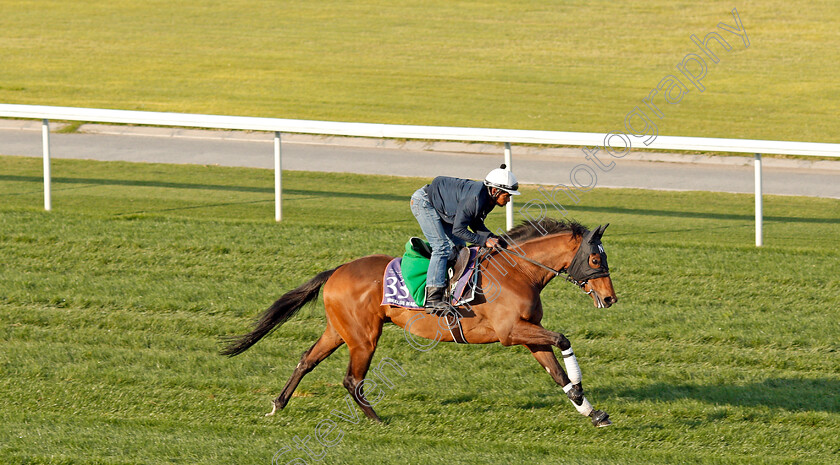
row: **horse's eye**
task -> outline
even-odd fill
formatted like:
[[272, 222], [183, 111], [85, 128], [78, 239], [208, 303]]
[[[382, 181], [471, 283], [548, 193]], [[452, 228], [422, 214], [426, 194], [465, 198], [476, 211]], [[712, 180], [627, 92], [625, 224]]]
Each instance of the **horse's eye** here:
[[593, 260], [592, 259], [593, 265], [598, 266], [600, 265], [600, 260], [598, 259], [594, 259]]

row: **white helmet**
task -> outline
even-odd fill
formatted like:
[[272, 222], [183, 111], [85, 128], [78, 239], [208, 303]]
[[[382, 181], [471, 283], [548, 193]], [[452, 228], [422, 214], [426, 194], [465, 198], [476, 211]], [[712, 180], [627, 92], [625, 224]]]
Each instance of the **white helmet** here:
[[518, 195], [522, 194], [518, 190], [518, 181], [512, 172], [506, 169], [506, 165], [502, 164], [500, 168], [492, 170], [485, 178], [484, 185], [500, 189], [513, 195]]

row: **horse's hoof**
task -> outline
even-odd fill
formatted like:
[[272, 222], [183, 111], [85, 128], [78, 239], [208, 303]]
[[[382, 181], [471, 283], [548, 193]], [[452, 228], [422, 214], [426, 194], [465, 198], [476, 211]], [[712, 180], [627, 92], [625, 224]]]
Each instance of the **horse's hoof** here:
[[595, 427], [604, 427], [612, 425], [612, 423], [609, 419], [609, 415], [605, 412], [600, 410], [596, 410], [591, 413], [592, 423]]

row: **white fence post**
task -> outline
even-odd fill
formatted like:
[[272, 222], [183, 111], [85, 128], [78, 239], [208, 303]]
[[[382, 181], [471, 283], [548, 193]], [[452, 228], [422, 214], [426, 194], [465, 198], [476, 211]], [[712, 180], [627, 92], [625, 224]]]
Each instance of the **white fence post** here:
[[[506, 206], [506, 230], [510, 231], [513, 227], [514, 220], [513, 199], [512, 195], [509, 202]], [[506, 142], [505, 144], [504, 155], [505, 163], [508, 171], [512, 171], [512, 161], [511, 144]]]
[[763, 221], [762, 182], [762, 161], [760, 153], [756, 153], [754, 165], [755, 173], [755, 242], [757, 247], [763, 246]]
[[49, 125], [48, 119], [42, 119], [42, 133], [43, 155], [44, 185], [44, 207], [46, 211], [51, 211], [51, 171], [50, 148]]
[[280, 222], [282, 218], [282, 201], [281, 197], [282, 171], [281, 148], [281, 134], [279, 131], [275, 131], [274, 136], [274, 154], [275, 176], [275, 221]]

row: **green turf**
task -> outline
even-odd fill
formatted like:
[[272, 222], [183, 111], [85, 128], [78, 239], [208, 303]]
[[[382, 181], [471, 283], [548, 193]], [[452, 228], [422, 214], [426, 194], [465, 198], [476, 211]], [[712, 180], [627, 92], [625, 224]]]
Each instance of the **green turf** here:
[[[688, 37], [717, 31], [732, 44], [731, 52], [713, 46], [721, 62], [708, 65], [702, 93], [694, 89], [678, 105], [659, 102], [665, 118], [655, 120], [660, 134], [672, 135], [840, 142], [840, 89], [836, 73], [840, 43], [840, 4], [833, 0], [794, 2], [779, 0], [684, 2], [657, 0], [641, 2], [590, 2], [498, 1], [464, 2], [301, 1], [233, 0], [214, 2], [100, 0], [82, 2], [1, 0], [0, 13], [0, 102], [369, 122], [600, 132], [623, 130], [625, 116], [667, 75], [681, 76], [675, 67], [688, 53], [701, 53]], [[716, 27], [719, 23], [734, 24], [730, 11], [736, 6], [750, 42], [749, 48], [737, 37]]]
[[[302, 354], [322, 332], [324, 320], [321, 304], [310, 307], [241, 356], [230, 359], [217, 355], [219, 336], [245, 332], [254, 316], [283, 293], [322, 271], [367, 253], [399, 253], [406, 238], [420, 232], [408, 209], [408, 196], [424, 179], [285, 172], [284, 222], [274, 223], [271, 170], [53, 160], [53, 212], [43, 212], [40, 159], [0, 156], [0, 374], [0, 463], [31, 464], [271, 463], [273, 454], [299, 437], [312, 436], [333, 409], [344, 410], [347, 351], [343, 347], [305, 378], [286, 410], [270, 418], [263, 417]], [[387, 326], [374, 362], [391, 357], [408, 373], [397, 377], [376, 408], [386, 424], [337, 422], [343, 435], [331, 449], [311, 448], [328, 463], [490, 463], [709, 463], [832, 464], [840, 461], [836, 432], [840, 429], [840, 350], [836, 311], [840, 306], [840, 204], [839, 200], [765, 196], [765, 248], [753, 247], [752, 196], [732, 194], [595, 189], [570, 211], [588, 226], [611, 222], [604, 239], [620, 303], [606, 311], [593, 308], [592, 301], [561, 280], [544, 290], [545, 326], [568, 335], [579, 358], [591, 402], [612, 415], [614, 427], [596, 430], [579, 414], [526, 350], [495, 345], [465, 347], [442, 344], [425, 353], [412, 349], [398, 327]], [[504, 214], [494, 211], [489, 222], [494, 228], [503, 224]], [[527, 187], [521, 201], [537, 194]]]

